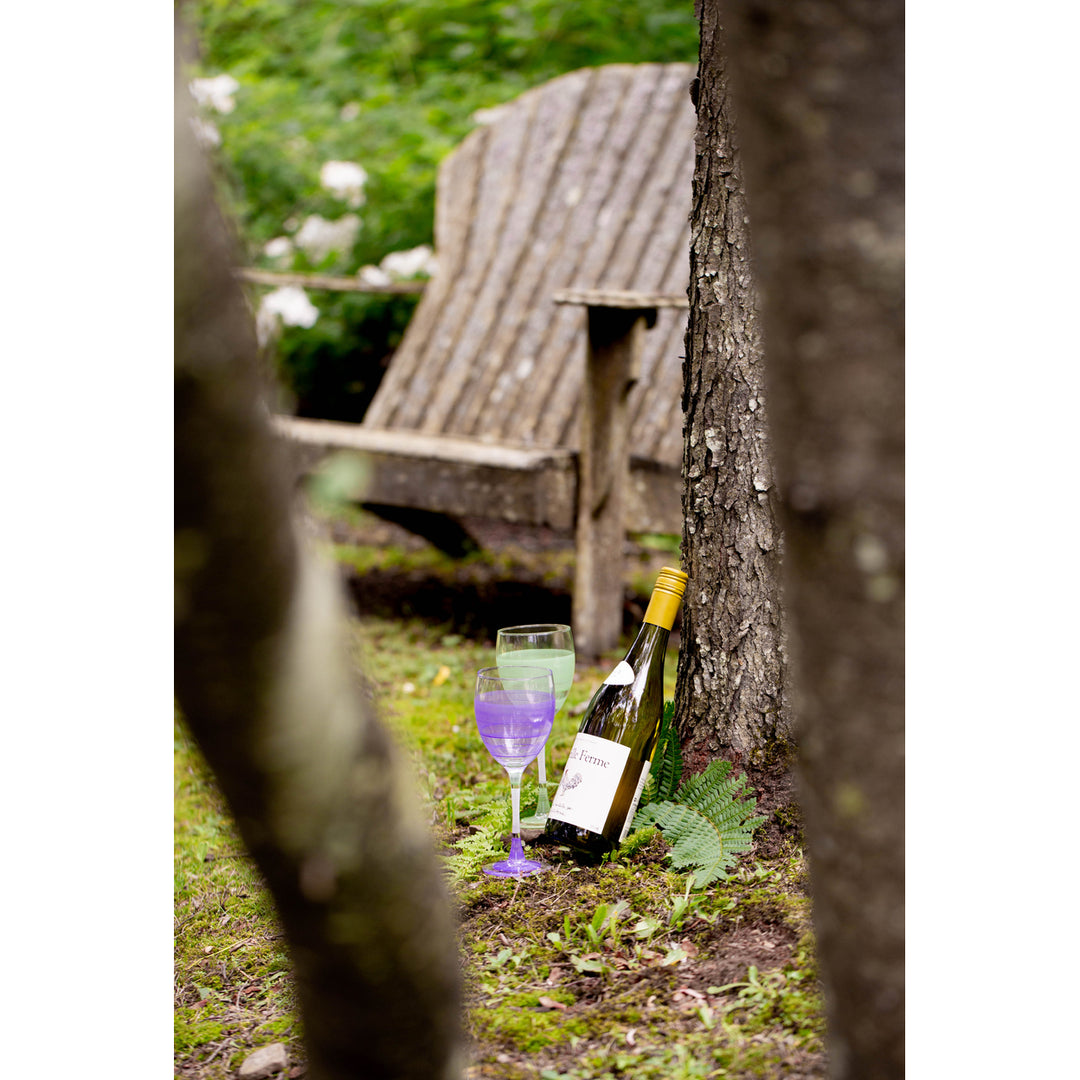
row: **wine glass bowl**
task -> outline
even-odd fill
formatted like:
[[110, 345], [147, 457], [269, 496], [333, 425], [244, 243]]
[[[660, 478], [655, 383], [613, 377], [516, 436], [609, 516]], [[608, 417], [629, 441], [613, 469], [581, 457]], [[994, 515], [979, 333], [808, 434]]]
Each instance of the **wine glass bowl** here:
[[[498, 630], [496, 641], [496, 662], [501, 671], [504, 666], [521, 664], [549, 668], [552, 672], [555, 697], [555, 714], [561, 710], [572, 684], [575, 665], [574, 641], [571, 626], [564, 624], [542, 623], [508, 627]], [[541, 747], [537, 754], [538, 770], [538, 800], [535, 814], [524, 820], [524, 824], [533, 827], [544, 827], [550, 806], [546, 772], [546, 747]]]
[[478, 733], [492, 757], [507, 770], [511, 784], [512, 808], [512, 827], [511, 848], [508, 858], [483, 867], [485, 874], [498, 877], [520, 877], [546, 869], [547, 864], [525, 858], [520, 836], [520, 784], [524, 769], [542, 750], [551, 730], [555, 712], [555, 694], [551, 669], [515, 664], [480, 669], [477, 673], [474, 696], [474, 708]]

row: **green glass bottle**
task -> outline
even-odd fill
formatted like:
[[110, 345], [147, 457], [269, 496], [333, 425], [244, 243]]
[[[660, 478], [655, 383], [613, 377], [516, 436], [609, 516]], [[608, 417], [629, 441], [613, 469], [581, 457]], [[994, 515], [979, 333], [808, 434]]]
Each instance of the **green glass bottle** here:
[[687, 574], [667, 566], [660, 571], [641, 628], [630, 649], [593, 696], [585, 712], [550, 809], [544, 835], [547, 842], [565, 845], [578, 857], [595, 861], [620, 843], [629, 831], [649, 770], [663, 711], [663, 673], [669, 634], [686, 588]]

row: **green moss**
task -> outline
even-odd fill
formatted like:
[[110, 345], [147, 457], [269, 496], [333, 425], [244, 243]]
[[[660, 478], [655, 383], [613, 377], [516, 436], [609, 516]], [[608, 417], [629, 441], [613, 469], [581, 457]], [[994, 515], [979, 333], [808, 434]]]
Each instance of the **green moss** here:
[[470, 1014], [472, 1033], [476, 1038], [511, 1045], [521, 1053], [533, 1053], [547, 1046], [568, 1041], [573, 1037], [583, 1037], [588, 1033], [590, 1025], [584, 1018], [567, 1016], [562, 1010], [546, 1010], [518, 1005], [504, 1005], [497, 1008], [475, 1008]]
[[174, 1050], [178, 1053], [184, 1052], [204, 1044], [220, 1040], [225, 1030], [221, 1022], [207, 1019], [199, 1019], [197, 1011], [190, 1008], [177, 1010], [174, 1016]]
[[269, 1036], [282, 1037], [288, 1035], [291, 1031], [299, 1025], [293, 1017], [285, 1017], [265, 1023], [259, 1026], [256, 1031], [256, 1035], [261, 1036]]

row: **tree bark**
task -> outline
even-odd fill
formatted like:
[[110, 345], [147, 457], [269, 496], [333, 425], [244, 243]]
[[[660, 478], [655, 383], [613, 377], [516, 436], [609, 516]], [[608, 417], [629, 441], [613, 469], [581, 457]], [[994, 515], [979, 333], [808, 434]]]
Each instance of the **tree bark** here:
[[699, 72], [695, 87], [698, 119], [691, 224], [689, 315], [684, 373], [684, 524], [682, 558], [689, 580], [684, 607], [675, 712], [687, 771], [697, 772], [721, 756], [744, 766], [761, 767], [777, 748], [785, 750], [791, 727], [784, 691], [785, 656], [780, 597], [780, 532], [777, 523], [755, 287], [750, 260], [749, 226], [716, 4], [707, 4], [702, 12]]
[[181, 708], [217, 779], [245, 842], [273, 895], [292, 955], [312, 1080], [354, 1080], [359, 1076], [428, 1079], [460, 1076], [460, 974], [451, 909], [428, 829], [406, 768], [364, 694], [346, 654], [344, 608], [333, 573], [303, 550], [293, 525], [287, 467], [263, 405], [252, 321], [233, 273], [230, 237], [213, 201], [210, 175], [194, 141], [179, 62], [176, 89], [175, 319], [175, 398], [176, 692]]
[[815, 924], [827, 997], [831, 1074], [840, 1080], [903, 1076], [904, 943], [903, 592], [904, 568], [903, 253], [904, 11], [900, 0], [728, 0], [733, 89], [738, 105], [764, 320], [777, 469], [784, 495], [785, 585], [802, 767], [801, 798], [809, 847]]

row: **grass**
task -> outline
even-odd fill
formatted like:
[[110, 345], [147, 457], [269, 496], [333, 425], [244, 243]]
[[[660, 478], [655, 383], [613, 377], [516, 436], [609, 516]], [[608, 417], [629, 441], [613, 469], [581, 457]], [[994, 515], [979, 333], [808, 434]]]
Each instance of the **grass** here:
[[[493, 642], [461, 634], [448, 624], [371, 617], [352, 622], [354, 656], [378, 688], [383, 715], [414, 763], [419, 798], [428, 804], [460, 915], [466, 979], [465, 1024], [472, 1043], [468, 1077], [536, 1077], [593, 1080], [621, 1077], [824, 1076], [823, 1027], [803, 855], [790, 841], [770, 860], [750, 854], [727, 879], [695, 894], [665, 860], [660, 833], [639, 834], [608, 862], [592, 868], [559, 861], [553, 871], [523, 883], [486, 879], [479, 867], [502, 849], [509, 822], [508, 782], [479, 740], [472, 715], [472, 674], [493, 659]], [[240, 844], [235, 827], [180, 716], [175, 720], [175, 1075], [207, 1080], [233, 1076], [246, 1055], [269, 1042], [285, 1042], [292, 1063], [303, 1063], [302, 1030], [292, 990], [288, 955], [271, 902]], [[557, 780], [576, 731], [582, 707], [610, 669], [612, 657], [597, 665], [581, 664], [549, 744], [550, 775]], [[666, 668], [667, 697], [673, 696], [678, 657], [671, 651]], [[523, 813], [535, 798], [535, 769], [529, 771], [523, 793]], [[371, 551], [355, 558], [378, 560]]]
[[242, 848], [234, 825], [190, 736], [177, 716], [175, 723], [174, 780], [174, 937], [175, 941], [174, 1048], [178, 1060], [199, 1061], [201, 1076], [226, 1076], [254, 1046], [283, 1039], [299, 1047], [300, 1031], [293, 994], [286, 943], [278, 927], [272, 901]]

